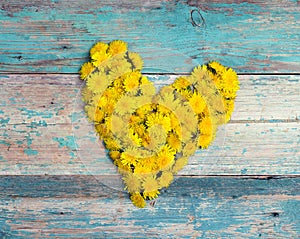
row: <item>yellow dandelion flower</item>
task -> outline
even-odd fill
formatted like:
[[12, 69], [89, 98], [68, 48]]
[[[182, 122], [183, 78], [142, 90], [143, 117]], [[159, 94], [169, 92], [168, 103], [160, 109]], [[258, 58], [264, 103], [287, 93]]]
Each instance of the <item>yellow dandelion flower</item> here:
[[199, 129], [201, 134], [212, 134], [213, 128], [214, 128], [213, 126], [212, 119], [209, 117], [204, 117], [199, 124]]
[[94, 116], [94, 121], [96, 122], [100, 122], [98, 123], [102, 122], [105, 117], [105, 112], [102, 110], [96, 107], [95, 109]]
[[104, 141], [105, 145], [108, 150], [113, 150], [115, 151], [120, 149], [120, 142], [119, 144], [118, 140], [110, 138], [111, 137], [105, 137], [103, 141]]
[[173, 176], [172, 172], [168, 171], [163, 171], [161, 175], [158, 179], [158, 183], [160, 188], [167, 187], [168, 187], [173, 180], [174, 177]]
[[196, 114], [199, 114], [203, 112], [206, 106], [205, 100], [203, 98], [200, 94], [194, 93], [190, 99], [189, 98], [189, 103], [191, 106], [193, 110]]
[[187, 88], [191, 84], [186, 78], [181, 76], [182, 77], [178, 77], [174, 82], [172, 85], [172, 87], [178, 90], [181, 89]]
[[184, 156], [188, 157], [195, 153], [195, 152], [197, 149], [197, 142], [194, 142], [194, 140], [190, 140], [192, 141], [187, 142], [185, 146], [184, 146], [182, 151], [183, 155]]
[[147, 174], [152, 172], [152, 168], [151, 165], [147, 165], [139, 163], [135, 165], [134, 172], [140, 175], [142, 175]]
[[124, 85], [125, 90], [128, 91], [135, 90], [133, 89], [137, 90], [137, 88], [139, 85], [139, 79], [134, 77], [126, 77], [123, 83]]
[[143, 197], [146, 199], [150, 199], [151, 200], [158, 197], [159, 193], [160, 194], [158, 190], [154, 190], [156, 191], [149, 192], [145, 192], [143, 193]]
[[144, 199], [141, 195], [140, 193], [135, 193], [131, 195], [130, 198], [130, 199], [135, 206], [140, 208], [144, 208], [146, 205], [146, 203]]
[[171, 131], [171, 123], [170, 118], [165, 116], [161, 113], [159, 112], [155, 112], [148, 116], [146, 123], [146, 124], [149, 128], [155, 125], [162, 125], [166, 132]]
[[[152, 150], [156, 152], [161, 146], [165, 144], [166, 140], [166, 133], [163, 129], [161, 125], [154, 125], [148, 130], [149, 132], [150, 141], [148, 145], [147, 144], [147, 149]], [[146, 136], [145, 139], [147, 139]]]
[[95, 117], [95, 115], [96, 107], [92, 105], [86, 105], [84, 108], [90, 122], [91, 120], [91, 122], [94, 121]]
[[238, 79], [237, 74], [233, 69], [229, 68], [229, 69], [224, 72], [223, 71], [221, 84], [222, 86], [222, 90], [226, 92], [228, 91], [231, 92], [235, 92], [239, 90], [239, 83]]
[[95, 68], [91, 62], [87, 62], [83, 64], [80, 70], [80, 79], [84, 80], [88, 77], [90, 73], [92, 73]]
[[198, 66], [194, 68], [189, 79], [193, 84], [196, 83], [200, 82], [204, 80], [208, 80], [207, 79], [209, 75], [208, 70], [206, 65], [202, 66]]
[[126, 52], [127, 50], [127, 43], [123, 42], [125, 41], [117, 40], [113, 40], [115, 41], [110, 42], [108, 50], [108, 53], [112, 55], [115, 55]]
[[175, 114], [170, 114], [170, 119], [171, 125], [173, 132], [177, 134], [177, 135], [181, 135], [181, 125], [179, 121], [179, 120]]
[[188, 157], [181, 157], [177, 159], [176, 159], [173, 167], [172, 168], [172, 172], [174, 173], [178, 173], [178, 171], [180, 171], [188, 162]]
[[147, 193], [148, 192], [152, 192], [158, 190], [159, 186], [155, 175], [150, 175], [146, 176], [143, 180], [142, 185], [143, 191]]
[[129, 172], [123, 178], [123, 180], [125, 184], [125, 190], [128, 190], [129, 193], [135, 193], [140, 192], [141, 188], [141, 181], [140, 177], [137, 174]]
[[118, 167], [118, 171], [122, 176], [123, 174], [123, 176], [128, 174], [128, 172], [132, 172], [132, 169], [130, 165], [124, 165], [121, 160], [122, 159], [117, 159], [114, 162], [117, 167]]
[[215, 74], [222, 75], [222, 74], [226, 69], [223, 65], [218, 62], [214, 61], [212, 61], [207, 64], [208, 68], [211, 72]]
[[139, 136], [134, 130], [130, 129], [129, 131], [130, 137], [133, 142], [135, 146], [141, 146], [142, 142], [142, 140]]
[[179, 89], [181, 90], [177, 91], [184, 99], [188, 99], [192, 96], [192, 92], [188, 89]]
[[138, 87], [139, 85], [139, 80], [141, 76], [141, 73], [137, 71], [134, 71], [127, 75], [127, 77], [125, 78], [123, 83], [124, 85], [125, 90], [128, 91], [132, 90]]
[[138, 53], [132, 52], [128, 52], [128, 57], [133, 66], [134, 70], [135, 69], [141, 70], [143, 66], [143, 61], [141, 57]]
[[102, 96], [108, 99], [109, 99], [110, 102], [114, 102], [118, 100], [121, 97], [119, 87], [109, 87], [103, 92]]
[[96, 124], [95, 127], [96, 132], [98, 133], [101, 139], [103, 139], [103, 138], [108, 136], [110, 132], [106, 125], [104, 124]]
[[155, 98], [156, 99], [158, 103], [165, 102], [173, 101], [174, 99], [174, 89], [170, 86], [165, 86], [161, 88], [159, 92]]
[[133, 125], [135, 126], [133, 127], [137, 127], [137, 125], [140, 125], [142, 127], [143, 125], [143, 129], [145, 129], [144, 125], [141, 124], [144, 122], [144, 119], [137, 115], [133, 114], [133, 116], [132, 114], [129, 121], [130, 125], [134, 126]]
[[157, 164], [160, 170], [161, 169], [167, 169], [171, 167], [173, 165], [175, 156], [174, 154], [175, 150], [173, 148], [172, 151], [163, 150], [158, 153], [157, 158]]
[[140, 89], [142, 95], [147, 96], [152, 96], [154, 95], [156, 91], [155, 86], [151, 83], [148, 84], [140, 85], [139, 89]]
[[176, 150], [177, 153], [181, 148], [181, 141], [178, 135], [174, 134], [175, 133], [170, 133], [167, 138], [167, 144], [175, 150]]
[[109, 153], [110, 158], [114, 161], [120, 159], [121, 153], [119, 151], [115, 150], [111, 150]]
[[123, 59], [124, 60], [120, 60], [116, 66], [110, 68], [110, 70], [108, 76], [113, 79], [121, 78], [122, 79], [132, 72], [131, 68], [129, 63]]
[[88, 103], [91, 99], [93, 95], [93, 92], [90, 90], [89, 90], [87, 86], [84, 86], [82, 89], [82, 93], [81, 91], [82, 97], [82, 101], [86, 103]]
[[131, 166], [132, 165], [136, 165], [137, 161], [136, 157], [129, 153], [125, 152], [124, 152], [122, 153], [121, 154], [121, 160], [122, 164]]
[[103, 63], [108, 60], [111, 56], [111, 55], [105, 52], [95, 52], [91, 57], [93, 65], [96, 67], [100, 66]]
[[124, 115], [130, 113], [131, 115], [134, 111], [136, 107], [136, 102], [134, 98], [124, 95], [126, 96], [121, 97], [118, 102], [117, 102], [115, 106], [114, 111], [120, 115]]
[[202, 149], [204, 149], [208, 148], [208, 147], [213, 140], [214, 138], [214, 134], [209, 134], [205, 135], [203, 134], [202, 136], [202, 133], [199, 137], [198, 142], [198, 147]]
[[105, 73], [101, 72], [98, 72], [88, 77], [87, 82], [87, 86], [89, 90], [96, 94], [98, 93], [99, 94], [103, 93], [110, 84], [111, 83], [106, 76]]
[[157, 112], [163, 115], [163, 116], [168, 118], [170, 113], [171, 113], [170, 109], [160, 104], [158, 104], [157, 107]]
[[148, 79], [148, 77], [142, 75], [141, 79], [140, 80], [142, 85], [147, 84], [145, 85], [149, 84], [153, 84], [152, 85], [154, 84]]
[[108, 48], [108, 44], [101, 42], [99, 42], [95, 44], [90, 50], [90, 56], [92, 56], [97, 52], [106, 52], [106, 51]]

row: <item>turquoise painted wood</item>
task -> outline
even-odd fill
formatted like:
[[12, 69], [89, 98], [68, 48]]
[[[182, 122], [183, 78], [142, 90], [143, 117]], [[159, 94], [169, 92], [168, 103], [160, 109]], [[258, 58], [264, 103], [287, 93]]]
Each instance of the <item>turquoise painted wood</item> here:
[[[108, 42], [115, 39], [121, 39], [127, 41], [130, 46], [130, 50], [139, 52], [145, 60], [145, 72], [188, 72], [197, 64], [202, 64], [211, 60], [217, 60], [224, 64], [232, 67], [239, 72], [299, 72], [300, 62], [299, 48], [300, 36], [299, 30], [300, 14], [300, 8], [299, 1], [294, 0], [280, 1], [178, 1], [159, 1], [155, 0], [141, 1], [74, 1], [34, 1], [2, 0], [0, 12], [0, 44], [1, 54], [0, 63], [2, 72], [29, 73], [27, 72], [76, 73], [80, 65], [87, 60], [89, 48], [97, 41], [103, 41]], [[205, 27], [194, 27], [191, 20], [191, 11], [200, 8], [205, 22]], [[194, 21], [198, 21], [200, 17], [194, 16]]]
[[[138, 1], [96, 1], [70, 0], [32, 1], [2, 0], [0, 6], [0, 238], [285, 238], [300, 238], [300, 84], [300, 57], [299, 38], [300, 6], [299, 1], [292, 0], [278, 1], [242, 1], [236, 0], [214, 1], [160, 1], [156, 0]], [[145, 71], [157, 87], [171, 83], [179, 74], [188, 73], [195, 66], [214, 59], [239, 71], [241, 87], [236, 100], [236, 107], [229, 124], [221, 129], [215, 142], [208, 150], [197, 152], [168, 189], [163, 191], [158, 199], [150, 201], [145, 209], [138, 209], [132, 206], [121, 180], [85, 117], [79, 95], [82, 83], [77, 74], [80, 65], [88, 59], [88, 50], [97, 40], [108, 42], [115, 39], [128, 41], [130, 50], [139, 52], [145, 61]], [[195, 14], [192, 21], [190, 12], [199, 8], [205, 23]], [[193, 26], [193, 21], [201, 26]]]
[[299, 210], [300, 178], [275, 178], [269, 177], [261, 178], [207, 177], [209, 178], [189, 177], [178, 178], [175, 183], [147, 208], [143, 209], [134, 208], [127, 198], [126, 193], [109, 189], [101, 184], [101, 178], [89, 176], [0, 176], [0, 188], [6, 188], [6, 192], [0, 191], [1, 202], [0, 235], [5, 238], [61, 238], [65, 237], [88, 238], [244, 238], [298, 238], [300, 231]]
[[[98, 140], [93, 127], [87, 120], [83, 108], [80, 95], [80, 90], [82, 82], [77, 75], [52, 75], [28, 74], [24, 75], [4, 75], [0, 80], [0, 85], [3, 89], [0, 93], [2, 116], [0, 131], [2, 138], [0, 142], [0, 148], [2, 159], [0, 163], [0, 174], [26, 174], [30, 175], [45, 174], [88, 174], [92, 173], [98, 175], [109, 174], [116, 175], [116, 170], [107, 156], [102, 144]], [[300, 163], [299, 133], [300, 99], [299, 90], [300, 76], [258, 76], [240, 76], [241, 88], [237, 96], [235, 110], [230, 122], [219, 131], [215, 143], [207, 150], [197, 151], [196, 155], [190, 159], [189, 165], [180, 174], [188, 175], [299, 175]], [[176, 75], [151, 75], [150, 78], [158, 88], [170, 83], [175, 79]], [[12, 158], [16, 164], [11, 163]]]

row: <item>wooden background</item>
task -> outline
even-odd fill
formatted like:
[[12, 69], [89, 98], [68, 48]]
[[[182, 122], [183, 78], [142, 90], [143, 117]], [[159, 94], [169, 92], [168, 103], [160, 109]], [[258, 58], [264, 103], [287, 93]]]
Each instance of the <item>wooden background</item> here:
[[[0, 238], [107, 238], [137, 237], [142, 238], [300, 238], [300, 232], [300, 43], [300, 2], [290, 0], [260, 1], [218, 0], [208, 1], [155, 0], [137, 1], [31, 0], [25, 1], [1, 0], [0, 7], [0, 226]], [[88, 60], [88, 50], [97, 41], [109, 42], [118, 38], [129, 43], [129, 50], [139, 52], [145, 61], [144, 71], [157, 86], [168, 84], [178, 75], [190, 72], [193, 67], [211, 60], [216, 60], [235, 69], [239, 74], [241, 85], [236, 102], [236, 109], [229, 124], [221, 128], [215, 142], [208, 150], [198, 151], [172, 185], [144, 209], [135, 208], [122, 188], [120, 179], [93, 131], [93, 127], [87, 123], [79, 97], [81, 82], [77, 74], [81, 64]], [[201, 27], [193, 26], [190, 13], [194, 9], [200, 9], [205, 22]]]

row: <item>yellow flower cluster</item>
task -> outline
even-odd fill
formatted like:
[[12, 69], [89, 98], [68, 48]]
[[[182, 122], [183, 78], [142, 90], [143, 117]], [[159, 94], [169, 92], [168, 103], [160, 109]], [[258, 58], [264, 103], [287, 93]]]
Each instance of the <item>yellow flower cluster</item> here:
[[162, 188], [168, 187], [173, 180], [175, 174], [186, 165], [190, 156], [199, 148], [207, 148], [214, 138], [218, 125], [226, 123], [229, 119], [234, 107], [234, 101], [239, 85], [237, 75], [231, 68], [227, 68], [216, 62], [211, 62], [205, 65], [196, 67], [190, 75], [177, 78], [173, 84], [161, 88], [157, 94], [154, 86], [150, 80], [141, 73], [143, 62], [139, 54], [128, 51], [126, 42], [116, 40], [108, 44], [100, 42], [94, 45], [90, 51], [91, 61], [84, 63], [80, 71], [80, 78], [86, 82], [82, 92], [82, 100], [86, 103], [85, 110], [90, 121], [94, 123], [97, 132], [108, 150], [111, 158], [123, 177], [125, 188], [130, 194], [130, 198], [133, 204], [138, 207], [143, 207], [147, 204], [144, 200], [156, 198]]

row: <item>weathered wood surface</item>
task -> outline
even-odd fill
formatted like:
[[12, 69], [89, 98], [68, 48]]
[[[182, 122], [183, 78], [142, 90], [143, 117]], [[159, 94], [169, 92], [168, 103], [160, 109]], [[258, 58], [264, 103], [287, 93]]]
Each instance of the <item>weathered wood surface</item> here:
[[145, 209], [137, 209], [130, 203], [125, 193], [107, 188], [101, 184], [101, 178], [89, 176], [0, 176], [0, 188], [5, 190], [0, 190], [0, 205], [1, 209], [0, 224], [0, 237], [5, 238], [60, 238], [64, 237], [73, 238], [283, 238], [298, 238], [300, 234], [299, 206], [300, 194], [300, 178], [259, 178], [209, 177], [202, 178], [196, 177], [182, 177], [175, 181], [167, 191], [163, 192], [161, 196]]
[[[99, 175], [106, 174], [116, 174], [115, 170], [102, 145], [98, 140], [94, 132], [93, 125], [87, 122], [81, 101], [80, 92], [82, 83], [76, 75], [3, 75], [0, 79], [0, 85], [3, 90], [0, 94], [1, 104], [1, 134], [0, 147], [1, 151], [0, 174], [87, 174], [91, 173]], [[299, 174], [300, 164], [300, 133], [299, 128], [300, 106], [300, 99], [299, 90], [300, 76], [240, 76], [241, 86], [236, 102], [236, 109], [229, 124], [222, 127], [213, 146], [206, 150], [200, 150], [191, 158], [190, 163], [180, 174], [187, 175], [263, 175], [271, 174], [278, 175]], [[174, 80], [175, 76], [159, 76], [151, 75], [150, 77], [157, 87], [167, 84]]]
[[[250, 1], [228, 0], [224, 1], [168, 0], [127, 1], [123, 0], [99, 1], [34, 1], [2, 0], [0, 6], [0, 238], [218, 238], [300, 238], [300, 90], [300, 3], [294, 0], [274, 1]], [[128, 41], [130, 50], [139, 52], [145, 61], [144, 72], [148, 73], [158, 87], [169, 83], [179, 74], [190, 72], [193, 67], [211, 60], [217, 60], [226, 65], [232, 67], [240, 73], [241, 89], [238, 93], [235, 111], [230, 122], [221, 129], [215, 142], [208, 150], [198, 151], [172, 185], [144, 209], [134, 208], [123, 188], [121, 181], [93, 130], [93, 126], [86, 121], [79, 95], [82, 82], [78, 78], [77, 73], [81, 64], [88, 59], [88, 50], [97, 40], [108, 42], [115, 39]], [[206, 22], [200, 27], [193, 26], [190, 12], [199, 8]]]
[[[148, 0], [144, 1], [87, 1], [83, 0], [57, 1], [36, 1], [2, 0], [0, 7], [0, 64], [2, 72], [14, 72], [21, 73], [36, 72], [55, 73], [59, 72], [70, 73], [76, 73], [83, 62], [87, 60], [89, 48], [97, 41], [110, 41], [116, 39], [121, 39], [128, 42], [131, 50], [139, 52], [143, 57], [147, 67], [144, 72], [188, 72], [197, 64], [202, 64], [210, 60], [217, 60], [224, 64], [232, 67], [240, 72], [299, 72], [300, 62], [300, 6], [299, 1], [292, 0], [276, 1], [242, 1], [238, 0], [216, 1], [177, 1], [173, 0], [169, 1]], [[200, 8], [205, 22], [205, 27], [194, 27], [191, 20], [191, 10]], [[199, 21], [196, 14], [193, 21]]]

